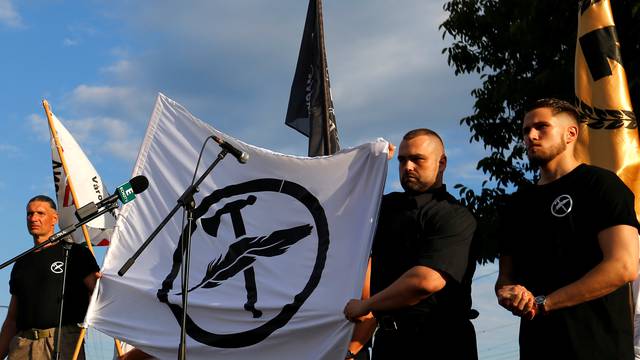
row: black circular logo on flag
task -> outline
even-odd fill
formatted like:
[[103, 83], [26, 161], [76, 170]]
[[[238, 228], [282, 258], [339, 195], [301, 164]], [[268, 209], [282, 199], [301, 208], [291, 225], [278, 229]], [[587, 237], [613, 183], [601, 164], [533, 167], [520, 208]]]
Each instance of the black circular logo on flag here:
[[[169, 303], [168, 295], [179, 273], [183, 257], [182, 239], [196, 231], [198, 218], [204, 232], [216, 238], [221, 215], [226, 214], [231, 216], [237, 241], [230, 245], [226, 255], [213, 260], [209, 265], [204, 278], [198, 285], [191, 287], [190, 291], [200, 288], [215, 288], [227, 279], [243, 272], [247, 291], [247, 302], [243, 307], [256, 318], [263, 317], [262, 311], [255, 308], [255, 275], [252, 265], [256, 258], [263, 256], [276, 256], [286, 252], [289, 247], [309, 236], [315, 230], [318, 240], [317, 251], [310, 277], [300, 291], [293, 296], [293, 301], [284, 305], [277, 315], [266, 321], [262, 321], [255, 328], [234, 333], [217, 334], [203, 329], [187, 314], [186, 319], [186, 333], [196, 341], [213, 347], [224, 348], [239, 348], [253, 345], [262, 341], [274, 332], [287, 324], [317, 287], [324, 269], [330, 241], [328, 225], [324, 210], [317, 198], [301, 185], [281, 179], [263, 178], [232, 185], [216, 190], [204, 198], [194, 211], [194, 222], [184, 228], [173, 256], [173, 267], [156, 294], [160, 302], [167, 304], [177, 321], [181, 323], [183, 315], [182, 305]], [[314, 224], [303, 224], [287, 229], [277, 230], [268, 235], [254, 237], [246, 236], [241, 213], [242, 208], [254, 204], [260, 194], [266, 192], [283, 194], [303, 205], [313, 219]], [[207, 218], [203, 217], [211, 207], [223, 200], [247, 194], [246, 198], [229, 202], [212, 216]]]

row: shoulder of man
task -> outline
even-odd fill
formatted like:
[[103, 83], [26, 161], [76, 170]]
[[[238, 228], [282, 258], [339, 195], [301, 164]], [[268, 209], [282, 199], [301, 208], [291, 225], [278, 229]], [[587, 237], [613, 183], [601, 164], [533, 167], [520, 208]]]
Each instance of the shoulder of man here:
[[450, 222], [451, 223], [458, 227], [463, 224], [466, 224], [474, 228], [475, 228], [477, 222], [473, 213], [457, 199], [447, 191], [442, 191], [435, 197], [438, 202], [436, 206], [437, 211], [431, 211], [435, 216], [446, 223]]

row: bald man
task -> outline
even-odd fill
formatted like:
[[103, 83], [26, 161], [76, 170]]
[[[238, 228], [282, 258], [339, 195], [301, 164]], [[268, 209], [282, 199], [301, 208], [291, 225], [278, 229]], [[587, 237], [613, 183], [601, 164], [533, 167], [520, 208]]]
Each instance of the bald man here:
[[475, 332], [469, 318], [471, 311], [470, 285], [476, 262], [470, 260], [470, 247], [476, 223], [469, 211], [458, 203], [446, 190], [442, 180], [447, 163], [443, 142], [438, 134], [428, 129], [417, 129], [409, 132], [404, 136], [398, 150], [399, 170], [400, 179], [404, 192], [389, 193], [383, 197], [371, 258], [371, 296], [367, 299], [351, 299], [344, 308], [345, 318], [355, 322], [365, 321], [371, 311], [378, 322], [373, 351], [373, 360], [407, 358], [451, 359], [477, 360]]
[[[61, 359], [71, 359], [80, 333], [79, 323], [83, 322], [91, 294], [100, 275], [98, 266], [91, 252], [84, 246], [75, 244], [71, 247], [68, 261], [66, 279], [63, 272], [65, 251], [62, 242], [50, 244], [17, 260], [12, 269], [10, 280], [10, 288], [11, 298], [5, 321], [0, 332], [0, 359], [8, 355], [9, 360], [45, 360], [55, 358], [53, 352], [57, 338], [57, 328], [60, 318], [62, 321], [61, 338], [59, 352]], [[58, 217], [55, 202], [47, 196], [39, 195], [29, 200], [26, 209], [26, 219], [27, 227], [35, 246], [45, 243], [54, 233]], [[64, 311], [60, 317], [60, 298], [63, 282], [65, 286]], [[82, 346], [78, 358], [85, 359], [84, 350]]]
[[634, 195], [614, 173], [594, 166], [582, 164], [575, 158], [574, 153], [579, 131], [578, 114], [572, 104], [556, 99], [541, 99], [532, 104], [525, 115], [522, 126], [523, 140], [531, 166], [539, 167], [540, 177], [536, 184], [520, 188], [513, 196], [501, 233], [500, 270], [495, 289], [499, 304], [521, 318], [519, 341], [520, 345], [520, 359], [605, 359], [634, 359], [633, 344], [631, 289], [630, 282], [636, 278], [638, 270], [638, 223], [634, 209]]

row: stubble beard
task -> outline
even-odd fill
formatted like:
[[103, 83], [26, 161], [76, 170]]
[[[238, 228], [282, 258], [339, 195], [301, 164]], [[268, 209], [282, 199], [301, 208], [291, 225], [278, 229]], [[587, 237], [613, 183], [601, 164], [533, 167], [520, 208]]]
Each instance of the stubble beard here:
[[551, 146], [551, 147], [536, 154], [527, 153], [529, 160], [531, 166], [535, 167], [539, 167], [544, 165], [554, 159], [559, 155], [565, 151], [567, 147], [566, 143], [561, 141]]
[[418, 178], [410, 176], [405, 176], [400, 178], [402, 187], [406, 192], [415, 193], [420, 193], [428, 190], [428, 187]]

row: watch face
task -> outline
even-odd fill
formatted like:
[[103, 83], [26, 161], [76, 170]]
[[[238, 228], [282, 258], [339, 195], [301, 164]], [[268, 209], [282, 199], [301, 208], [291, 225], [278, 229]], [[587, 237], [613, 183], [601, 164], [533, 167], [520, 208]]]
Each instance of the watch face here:
[[535, 303], [538, 305], [543, 305], [545, 303], [546, 299], [547, 298], [543, 295], [539, 295], [534, 298]]

